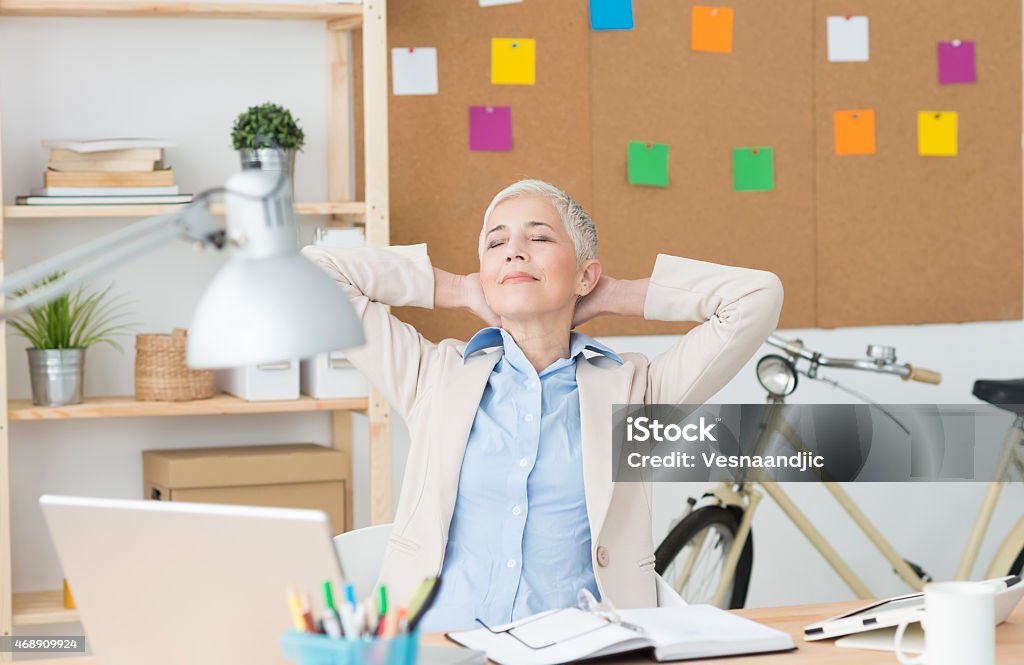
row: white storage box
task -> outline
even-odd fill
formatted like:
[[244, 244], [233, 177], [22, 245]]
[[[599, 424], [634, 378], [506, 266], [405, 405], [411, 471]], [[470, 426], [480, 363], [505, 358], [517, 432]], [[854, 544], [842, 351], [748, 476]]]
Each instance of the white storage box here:
[[216, 370], [216, 381], [218, 389], [248, 401], [296, 400], [300, 396], [299, 363], [297, 359], [276, 363], [267, 363], [253, 366], [220, 370]]
[[362, 247], [366, 245], [365, 235], [364, 230], [360, 227], [316, 227], [314, 234], [314, 244], [320, 246], [348, 248]]
[[350, 363], [343, 352], [320, 353], [312, 358], [301, 361], [301, 393], [317, 399], [348, 398], [367, 397], [369, 388], [367, 378]]
[[[364, 375], [352, 366], [342, 351], [327, 352], [301, 361], [301, 389], [303, 394], [318, 399], [330, 399], [367, 397], [369, 390], [368, 382]], [[314, 245], [341, 248], [358, 248], [366, 245], [365, 235], [362, 227], [319, 227], [315, 230]]]

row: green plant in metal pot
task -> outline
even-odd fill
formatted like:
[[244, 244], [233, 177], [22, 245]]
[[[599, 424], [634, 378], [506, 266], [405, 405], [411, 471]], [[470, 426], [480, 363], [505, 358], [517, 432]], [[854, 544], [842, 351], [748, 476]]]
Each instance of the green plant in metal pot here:
[[235, 150], [255, 149], [269, 147], [271, 138], [278, 147], [286, 150], [293, 149], [301, 150], [304, 144], [304, 133], [289, 110], [277, 104], [267, 102], [261, 105], [250, 107], [236, 118], [232, 131], [232, 142]]
[[277, 104], [267, 102], [257, 106], [250, 107], [236, 118], [232, 130], [232, 141], [234, 149], [239, 151], [242, 168], [286, 173], [293, 191], [294, 185], [295, 151], [302, 149], [305, 140], [304, 133], [289, 110]]
[[[28, 352], [34, 405], [57, 406], [80, 403], [84, 373], [85, 350], [90, 346], [107, 344], [120, 351], [124, 351], [115, 338], [131, 331], [133, 325], [124, 321], [126, 304], [118, 297], [110, 297], [111, 286], [99, 291], [89, 291], [80, 287], [45, 304], [28, 309], [20, 318], [9, 321], [10, 327], [32, 345]], [[61, 276], [57, 273], [42, 283], [49, 283]]]

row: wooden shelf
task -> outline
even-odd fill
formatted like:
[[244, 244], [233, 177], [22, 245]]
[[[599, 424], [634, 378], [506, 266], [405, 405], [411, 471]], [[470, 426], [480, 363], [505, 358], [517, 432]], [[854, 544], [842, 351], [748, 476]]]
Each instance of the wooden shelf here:
[[[150, 205], [16, 205], [3, 207], [4, 217], [8, 219], [41, 219], [106, 217], [145, 217], [165, 213], [183, 207], [183, 205], [171, 205], [154, 204]], [[309, 202], [295, 204], [296, 215], [352, 215], [361, 216], [365, 215], [366, 205], [362, 202]], [[223, 215], [223, 204], [214, 204], [213, 211]]]
[[14, 421], [181, 416], [224, 415], [271, 413], [289, 413], [323, 411], [366, 411], [368, 407], [368, 398], [336, 399], [314, 399], [303, 395], [298, 400], [251, 402], [226, 394], [218, 394], [209, 399], [184, 402], [160, 402], [138, 401], [131, 397], [111, 397], [89, 398], [77, 405], [62, 407], [39, 407], [31, 405], [31, 400], [11, 400], [8, 404], [8, 419]]
[[13, 625], [18, 626], [25, 626], [72, 622], [78, 622], [79, 618], [77, 610], [68, 610], [63, 607], [63, 594], [61, 590], [53, 591], [13, 593]]
[[355, 22], [362, 18], [362, 4], [310, 3], [235, 3], [201, 2], [104, 2], [61, 0], [0, 0], [0, 15], [47, 17], [124, 17], [147, 18], [214, 18], [247, 19], [323, 20], [344, 19]]

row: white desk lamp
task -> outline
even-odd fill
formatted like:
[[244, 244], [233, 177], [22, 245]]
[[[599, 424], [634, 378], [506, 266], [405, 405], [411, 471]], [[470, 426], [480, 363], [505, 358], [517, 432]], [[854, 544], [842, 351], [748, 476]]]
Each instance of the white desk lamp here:
[[[247, 169], [230, 177], [225, 187], [203, 191], [184, 209], [144, 219], [121, 230], [38, 263], [0, 282], [0, 295], [8, 296], [27, 289], [14, 303], [0, 310], [0, 320], [46, 303], [101, 272], [151, 250], [174, 238], [190, 241], [205, 248], [228, 249], [231, 259], [215, 276], [199, 301], [189, 330], [187, 364], [195, 368], [223, 368], [259, 364], [359, 346], [365, 342], [362, 327], [344, 293], [326, 273], [299, 254], [299, 236], [286, 174]], [[225, 193], [226, 229], [208, 207], [209, 198], [218, 191]], [[64, 276], [39, 288], [32, 287], [57, 272]]]

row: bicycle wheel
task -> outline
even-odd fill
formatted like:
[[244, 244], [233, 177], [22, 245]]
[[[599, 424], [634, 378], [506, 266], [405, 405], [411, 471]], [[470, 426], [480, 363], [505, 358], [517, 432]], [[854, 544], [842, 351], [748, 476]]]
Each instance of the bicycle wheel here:
[[[689, 603], [710, 604], [722, 574], [722, 569], [737, 532], [742, 512], [738, 507], [707, 506], [694, 511], [675, 526], [657, 548], [655, 570]], [[724, 596], [723, 608], [730, 609], [742, 608], [745, 602], [753, 559], [753, 539], [751, 531], [748, 535], [729, 586]]]

